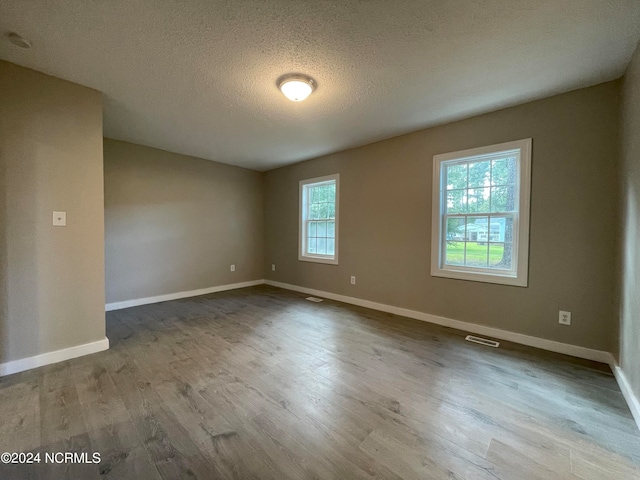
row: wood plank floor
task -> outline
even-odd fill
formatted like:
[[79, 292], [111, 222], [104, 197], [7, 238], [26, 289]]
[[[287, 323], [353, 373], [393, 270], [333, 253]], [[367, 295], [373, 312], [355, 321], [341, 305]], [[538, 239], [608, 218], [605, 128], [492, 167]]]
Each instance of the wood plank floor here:
[[608, 367], [510, 344], [494, 349], [465, 342], [463, 333], [396, 316], [329, 301], [316, 304], [304, 300], [304, 296], [265, 285], [107, 313], [107, 327], [111, 350], [0, 379], [0, 452], [99, 452], [100, 464], [0, 465], [0, 478], [227, 479], [546, 479], [619, 480], [640, 478], [640, 434]]

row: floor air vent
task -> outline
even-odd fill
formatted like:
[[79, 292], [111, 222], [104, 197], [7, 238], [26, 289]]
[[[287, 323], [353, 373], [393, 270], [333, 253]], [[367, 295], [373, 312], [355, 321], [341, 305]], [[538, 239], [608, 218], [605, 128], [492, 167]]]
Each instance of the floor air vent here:
[[499, 342], [470, 335], [465, 336], [465, 340], [472, 342], [496, 348], [499, 347]]
[[305, 299], [309, 301], [318, 303], [323, 301], [323, 299], [315, 297], [309, 296], [311, 297], [306, 297]]

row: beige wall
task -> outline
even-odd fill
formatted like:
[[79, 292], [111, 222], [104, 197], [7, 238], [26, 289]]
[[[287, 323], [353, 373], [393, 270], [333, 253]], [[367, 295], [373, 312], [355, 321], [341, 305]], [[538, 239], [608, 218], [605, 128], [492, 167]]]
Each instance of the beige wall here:
[[[218, 286], [263, 278], [263, 190], [262, 173], [124, 142], [104, 139], [105, 176], [106, 280], [106, 297], [108, 303]], [[230, 272], [230, 264], [235, 264], [236, 272]]]
[[640, 398], [640, 47], [639, 47], [624, 78], [622, 104], [622, 148], [621, 152], [622, 162], [621, 176], [622, 212], [622, 255], [620, 317], [619, 362], [637, 398]]
[[[101, 94], [93, 90], [8, 63], [0, 62], [0, 363], [105, 339], [104, 295], [104, 262], [102, 124]], [[67, 211], [68, 227], [52, 227], [53, 210]]]
[[[612, 82], [403, 136], [265, 173], [265, 272], [269, 279], [354, 297], [586, 347], [610, 351], [613, 343], [614, 313], [614, 253], [617, 224], [616, 179], [619, 82]], [[525, 288], [430, 277], [430, 244], [432, 155], [529, 137], [533, 138], [529, 287]], [[336, 266], [297, 261], [298, 221], [298, 180], [335, 173], [340, 173], [340, 264]], [[558, 309], [573, 311], [573, 326], [558, 325]], [[357, 276], [357, 285], [349, 285], [349, 275]], [[278, 269], [272, 273], [270, 264], [275, 263]]]
[[[105, 195], [103, 200], [101, 98], [98, 92], [0, 61], [0, 356], [3, 362], [104, 339], [104, 223], [106, 227], [107, 302], [115, 302], [259, 279], [263, 277], [591, 348], [612, 350], [616, 313], [613, 285], [617, 221], [616, 185], [619, 82], [613, 82], [419, 132], [261, 174], [243, 169], [109, 139], [104, 140]], [[534, 137], [529, 288], [521, 288], [430, 277], [429, 270], [432, 155], [527, 137]], [[638, 346], [640, 305], [637, 294], [640, 193], [640, 125], [640, 62], [637, 55], [624, 83], [623, 173], [624, 259], [621, 287], [620, 361], [638, 392], [640, 379]], [[341, 176], [340, 266], [314, 264], [297, 261], [298, 215], [298, 180], [339, 172]], [[69, 227], [51, 227], [51, 211], [67, 210]], [[573, 326], [558, 326], [557, 309], [573, 311]], [[357, 275], [358, 285], [349, 285], [349, 275]], [[228, 271], [233, 262], [237, 272]]]

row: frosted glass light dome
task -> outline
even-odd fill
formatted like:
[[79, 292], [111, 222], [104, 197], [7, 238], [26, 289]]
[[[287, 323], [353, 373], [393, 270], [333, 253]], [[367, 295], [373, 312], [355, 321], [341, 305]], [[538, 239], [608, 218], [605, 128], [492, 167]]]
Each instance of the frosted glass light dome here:
[[289, 100], [297, 102], [305, 100], [315, 89], [315, 81], [309, 77], [301, 75], [292, 75], [286, 77], [279, 82], [279, 87], [282, 92]]

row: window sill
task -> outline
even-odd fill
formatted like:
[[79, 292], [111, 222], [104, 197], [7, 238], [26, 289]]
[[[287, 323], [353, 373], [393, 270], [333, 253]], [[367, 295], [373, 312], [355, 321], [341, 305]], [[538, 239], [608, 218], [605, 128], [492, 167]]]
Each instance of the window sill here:
[[477, 282], [499, 284], [511, 286], [526, 287], [528, 286], [528, 279], [526, 275], [522, 275], [518, 277], [497, 274], [474, 272], [451, 270], [436, 269], [431, 271], [431, 276]]
[[314, 263], [318, 263], [334, 265], [338, 265], [338, 259], [334, 257], [335, 258], [331, 258], [316, 256], [307, 256], [299, 255], [298, 261], [302, 261]]

